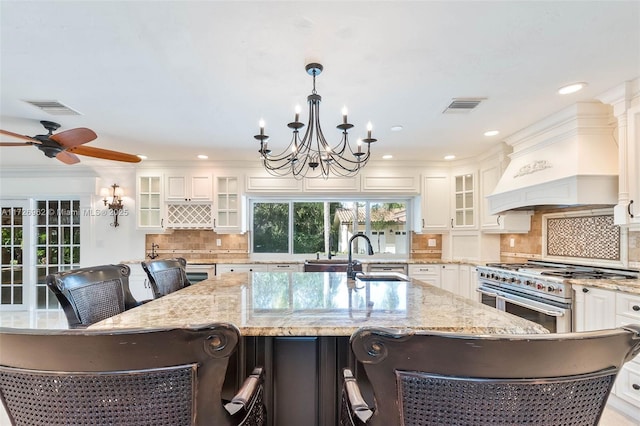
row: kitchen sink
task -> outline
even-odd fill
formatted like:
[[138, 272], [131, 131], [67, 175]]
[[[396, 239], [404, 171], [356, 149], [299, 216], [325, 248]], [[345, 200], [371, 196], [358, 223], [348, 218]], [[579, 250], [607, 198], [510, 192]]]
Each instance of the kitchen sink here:
[[361, 273], [356, 274], [356, 280], [368, 282], [388, 282], [392, 281], [401, 282], [405, 282], [410, 281], [410, 278], [404, 274], [391, 272], [381, 272], [379, 273], [373, 272], [365, 274]]
[[[348, 261], [345, 259], [314, 259], [312, 260], [306, 260], [304, 266], [304, 272], [346, 272], [347, 270]], [[362, 271], [362, 264], [358, 261], [354, 261], [353, 266], [355, 271]]]

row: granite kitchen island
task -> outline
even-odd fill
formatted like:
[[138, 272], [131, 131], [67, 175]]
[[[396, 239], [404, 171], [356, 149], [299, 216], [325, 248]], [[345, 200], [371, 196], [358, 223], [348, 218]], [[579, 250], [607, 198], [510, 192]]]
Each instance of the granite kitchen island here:
[[265, 367], [265, 397], [271, 425], [336, 425], [339, 405], [340, 375], [342, 368], [351, 367], [358, 374], [364, 374], [353, 362], [349, 347], [349, 337], [357, 328], [369, 326], [481, 334], [519, 334], [548, 332], [542, 326], [453, 294], [417, 280], [399, 281], [349, 281], [344, 273], [255, 272], [251, 273], [231, 273], [206, 280], [92, 325], [91, 329], [178, 327], [216, 322], [231, 322], [239, 328], [243, 336], [243, 341], [227, 378], [231, 390], [257, 364]]

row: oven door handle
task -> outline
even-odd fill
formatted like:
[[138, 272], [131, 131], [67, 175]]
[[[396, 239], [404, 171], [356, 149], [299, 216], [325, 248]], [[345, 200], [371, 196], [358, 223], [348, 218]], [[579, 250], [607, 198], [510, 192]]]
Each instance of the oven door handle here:
[[476, 291], [482, 294], [492, 297], [498, 297], [502, 295], [496, 292], [491, 292], [483, 288], [476, 288]]
[[537, 304], [528, 303], [526, 299], [513, 295], [499, 294], [497, 297], [502, 299], [506, 301], [520, 306], [526, 308], [551, 316], [556, 317], [561, 317], [565, 315], [562, 311], [546, 309]]

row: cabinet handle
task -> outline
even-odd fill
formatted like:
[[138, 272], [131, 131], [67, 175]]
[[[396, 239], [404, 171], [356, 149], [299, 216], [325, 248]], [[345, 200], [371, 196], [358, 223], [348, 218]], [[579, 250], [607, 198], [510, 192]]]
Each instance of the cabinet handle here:
[[589, 289], [587, 288], [583, 288], [582, 291], [584, 293], [588, 293], [589, 291]]
[[635, 311], [640, 311], [640, 306], [636, 305], [633, 305], [632, 308]]
[[632, 383], [632, 388], [637, 391], [640, 390], [640, 385], [634, 383], [633, 385]]
[[451, 218], [451, 228], [455, 227], [454, 226], [454, 220], [455, 219]]
[[631, 207], [634, 201], [632, 200], [631, 199], [628, 205], [628, 213], [631, 218], [634, 218], [634, 216], [631, 210]]
[[422, 228], [426, 227], [425, 226], [425, 221], [423, 217], [422, 219]]
[[498, 215], [496, 221], [498, 226], [500, 226], [500, 219], [501, 215]]
[[161, 218], [161, 225], [160, 223], [161, 228], [165, 227], [163, 225], [164, 218]]

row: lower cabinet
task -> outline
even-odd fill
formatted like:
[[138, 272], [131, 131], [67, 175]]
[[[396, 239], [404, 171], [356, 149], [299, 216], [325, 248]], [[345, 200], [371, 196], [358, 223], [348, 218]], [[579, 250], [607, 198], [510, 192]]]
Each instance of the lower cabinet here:
[[138, 301], [150, 300], [154, 298], [154, 295], [146, 273], [139, 262], [127, 264], [131, 272], [129, 278], [129, 287], [133, 297]]
[[409, 277], [428, 283], [456, 294], [469, 299], [479, 301], [479, 293], [476, 292], [477, 284], [477, 274], [475, 265], [463, 264], [408, 264], [408, 273]]
[[441, 286], [441, 270], [443, 265], [437, 264], [431, 264], [427, 265], [419, 264], [408, 264], [408, 276], [410, 277], [427, 283], [440, 288]]
[[233, 272], [267, 272], [268, 268], [266, 264], [238, 264], [235, 263], [231, 264], [216, 264], [216, 277], [224, 273]]
[[[574, 285], [574, 322], [576, 331], [587, 331], [613, 328], [631, 324], [640, 324], [640, 295], [583, 286]], [[640, 418], [640, 355], [625, 364], [617, 377], [609, 404], [632, 418]]]

